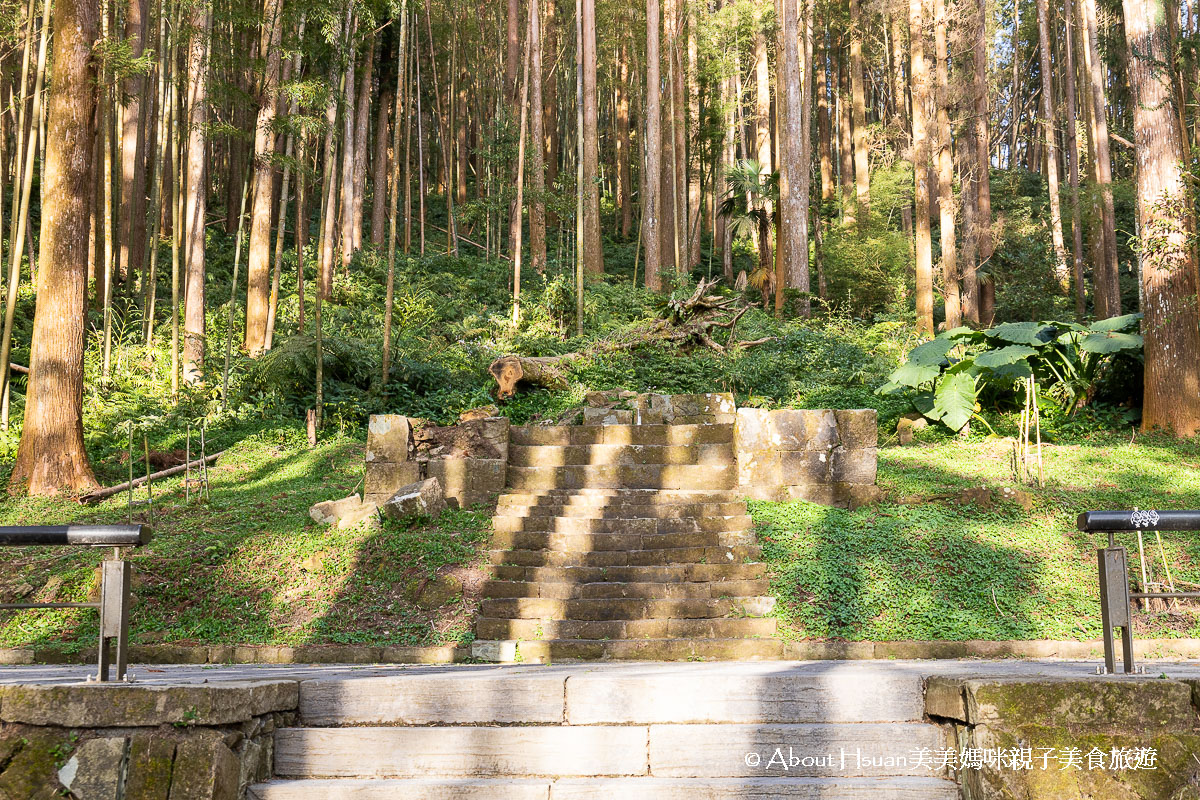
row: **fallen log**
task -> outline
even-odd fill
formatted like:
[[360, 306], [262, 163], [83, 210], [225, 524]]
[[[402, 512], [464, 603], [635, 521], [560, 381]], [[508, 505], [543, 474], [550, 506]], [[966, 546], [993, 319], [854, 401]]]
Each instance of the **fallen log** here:
[[155, 480], [168, 477], [182, 473], [189, 469], [199, 467], [213, 462], [227, 451], [222, 451], [188, 463], [175, 466], [115, 486], [97, 490], [79, 498], [79, 502], [83, 504], [92, 504], [141, 485], [150, 480]]
[[558, 368], [559, 363], [579, 358], [579, 354], [572, 353], [553, 357], [533, 357], [505, 356], [495, 360], [489, 367], [489, 372], [497, 382], [497, 397], [500, 401], [514, 396], [518, 382], [555, 390], [567, 389], [568, 384], [567, 379]]

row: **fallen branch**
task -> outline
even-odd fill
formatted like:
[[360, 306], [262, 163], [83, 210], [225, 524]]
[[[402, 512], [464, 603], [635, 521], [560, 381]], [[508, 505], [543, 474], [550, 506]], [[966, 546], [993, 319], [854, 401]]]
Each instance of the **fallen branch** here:
[[[488, 370], [497, 383], [496, 398], [503, 401], [515, 395], [519, 382], [549, 389], [564, 389], [569, 384], [559, 367], [591, 355], [630, 350], [645, 346], [671, 344], [685, 351], [700, 345], [721, 354], [740, 348], [749, 348], [773, 341], [776, 337], [765, 337], [753, 340], [739, 341], [734, 334], [735, 326], [750, 307], [732, 308], [737, 298], [707, 293], [718, 282], [701, 280], [689, 298], [671, 303], [669, 317], [656, 319], [645, 325], [628, 331], [614, 338], [596, 341], [585, 352], [543, 357], [504, 356], [492, 362]], [[717, 329], [729, 331], [724, 345], [712, 336]]]
[[155, 480], [168, 477], [182, 473], [191, 468], [195, 468], [213, 462], [227, 451], [222, 451], [194, 461], [165, 469], [147, 476], [143, 476], [127, 482], [111, 487], [94, 491], [79, 498], [79, 502], [85, 504], [92, 504], [141, 485], [149, 480]]

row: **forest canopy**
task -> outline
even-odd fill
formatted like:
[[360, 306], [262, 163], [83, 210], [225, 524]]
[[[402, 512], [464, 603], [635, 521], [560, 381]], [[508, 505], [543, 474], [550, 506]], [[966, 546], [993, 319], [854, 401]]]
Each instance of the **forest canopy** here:
[[[81, 494], [98, 484], [96, 466], [126, 433], [274, 416], [345, 427], [380, 409], [444, 419], [496, 399], [485, 370], [500, 355], [569, 361], [565, 386], [506, 398], [501, 412], [525, 420], [563, 413], [588, 389], [732, 391], [753, 404], [873, 404], [891, 418], [957, 387], [958, 413], [933, 416], [956, 431], [985, 403], [1003, 412], [1014, 377], [1039, 383], [1067, 418], [1107, 406], [1118, 420], [1191, 437], [1200, 427], [1200, 364], [1193, 144], [1200, 133], [1200, 14], [1193, 0], [597, 0], [388, 0], [3, 0], [0, 4], [0, 243], [4, 316], [0, 355], [0, 451], [12, 492]], [[1005, 337], [1009, 322], [1055, 333], [1026, 344]]]

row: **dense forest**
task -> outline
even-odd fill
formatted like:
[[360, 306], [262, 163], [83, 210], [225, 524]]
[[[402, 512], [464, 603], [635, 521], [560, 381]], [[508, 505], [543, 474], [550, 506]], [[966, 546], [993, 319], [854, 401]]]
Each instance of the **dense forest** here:
[[[98, 483], [91, 461], [122, 447], [139, 430], [270, 415], [355, 426], [375, 408], [439, 417], [491, 402], [485, 369], [495, 356], [589, 354], [590, 387], [730, 389], [756, 402], [805, 403], [802, 373], [847, 373], [854, 403], [892, 402], [874, 392], [889, 372], [866, 357], [934, 339], [937, 363], [891, 380], [892, 396], [934, 381], [935, 411], [955, 431], [967, 424], [945, 409], [971, 363], [969, 406], [989, 379], [1059, 381], [1077, 388], [1061, 406], [1072, 415], [1106, 395], [1121, 409], [1141, 405], [1141, 426], [1190, 437], [1200, 429], [1200, 353], [1193, 145], [1200, 137], [1200, 8], [1171, 0], [721, 0], [498, 0], [481, 4], [450, 0], [3, 0], [0, 63], [0, 259], [5, 272], [0, 381], [3, 456], [12, 493], [84, 492]], [[694, 322], [706, 291], [730, 300], [730, 316]], [[1100, 375], [1096, 366], [1105, 354], [1127, 354], [1129, 363]], [[838, 342], [855, 337], [862, 346], [847, 356]], [[992, 359], [958, 357], [987, 345]], [[533, 414], [520, 397], [505, 413]]]

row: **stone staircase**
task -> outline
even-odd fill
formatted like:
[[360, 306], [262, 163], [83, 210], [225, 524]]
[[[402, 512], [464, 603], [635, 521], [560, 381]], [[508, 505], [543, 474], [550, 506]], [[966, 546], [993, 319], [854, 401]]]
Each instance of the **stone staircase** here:
[[583, 659], [757, 659], [781, 657], [767, 581], [746, 504], [738, 491], [732, 425], [609, 425], [511, 428], [506, 493], [499, 498], [490, 553], [492, 576], [484, 588], [473, 654], [488, 661]]
[[921, 675], [900, 665], [775, 663], [769, 664], [635, 664], [414, 668], [400, 675], [309, 680], [300, 683], [300, 727], [278, 729], [274, 735], [274, 780], [250, 787], [249, 800], [607, 800], [614, 797], [642, 800], [703, 800], [717, 798], [879, 800], [955, 800], [956, 785], [913, 754], [947, 747], [939, 728], [923, 721]]

